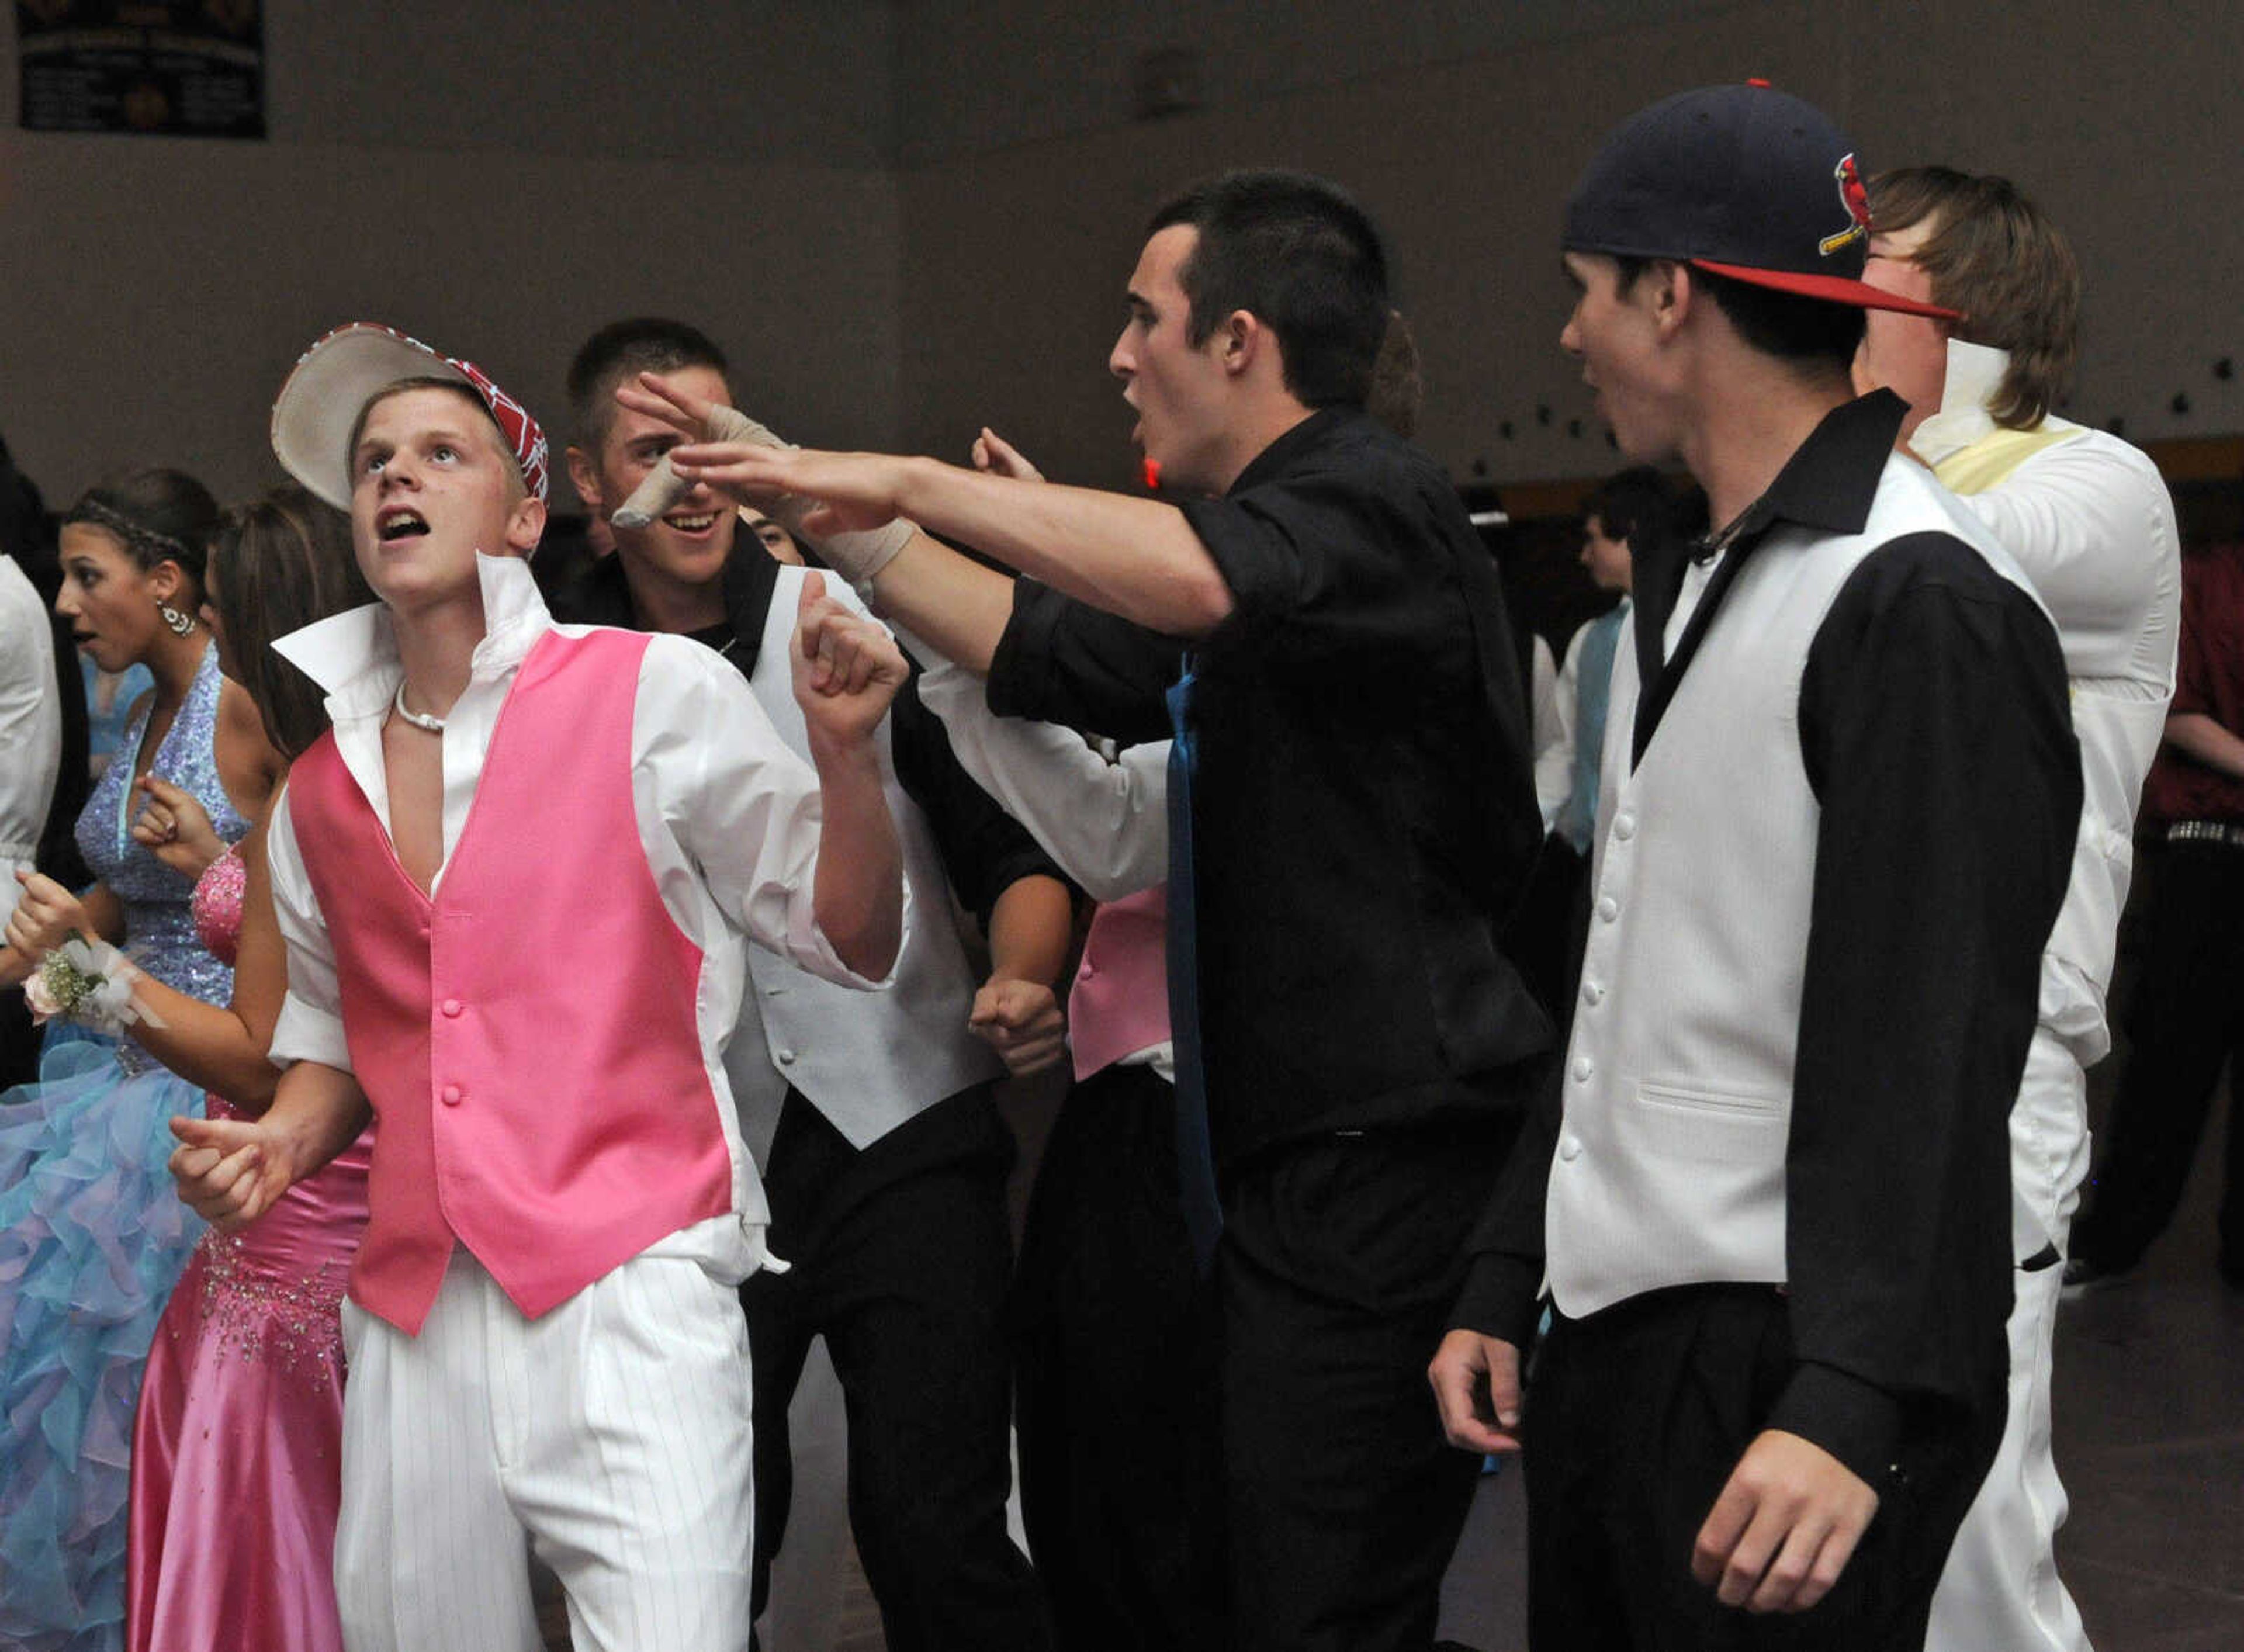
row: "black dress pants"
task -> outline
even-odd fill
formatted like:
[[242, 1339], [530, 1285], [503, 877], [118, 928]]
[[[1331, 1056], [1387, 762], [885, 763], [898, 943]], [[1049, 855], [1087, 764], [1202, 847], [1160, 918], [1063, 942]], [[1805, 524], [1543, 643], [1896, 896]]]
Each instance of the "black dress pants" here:
[[2224, 1062], [2230, 1063], [2232, 1092], [2220, 1228], [2220, 1266], [2231, 1279], [2244, 1284], [2244, 1114], [2234, 1099], [2244, 1055], [2244, 848], [2184, 840], [2164, 850], [2153, 882], [2146, 951], [2127, 1024], [2132, 1046], [2105, 1129], [2101, 1162], [2072, 1233], [2072, 1255], [2118, 1270], [2133, 1266], [2170, 1222], [2183, 1195]]
[[1977, 1406], [1909, 1406], [1895, 1474], [1880, 1486], [1879, 1510], [1832, 1591], [1806, 1613], [1756, 1615], [1723, 1606], [1691, 1575], [1692, 1548], [1708, 1513], [1795, 1369], [1785, 1300], [1768, 1286], [1696, 1286], [1647, 1293], [1577, 1321], [1557, 1317], [1534, 1365], [1524, 1415], [1529, 1520], [1530, 1648], [1544, 1652], [1923, 1652], [1932, 1594], [1958, 1527], [1992, 1459], [2004, 1425], [2003, 1362], [1991, 1349], [1989, 1392]]
[[788, 1092], [768, 1158], [769, 1245], [790, 1270], [758, 1273], [742, 1287], [754, 1366], [756, 1517], [755, 1605], [760, 1613], [767, 1592], [769, 1561], [783, 1540], [792, 1487], [787, 1414], [812, 1337], [823, 1333], [843, 1393], [848, 1432], [848, 1510], [860, 1557], [894, 1652], [1007, 1652], [1051, 1644], [1037, 1578], [1006, 1530], [1004, 1506], [1010, 1490], [1010, 1353], [1004, 1324], [1011, 1262], [1004, 1192], [1013, 1144], [983, 1086], [931, 1107], [860, 1153], [799, 1093]]
[[1263, 1153], [1226, 1179], [1226, 1228], [1217, 1264], [1222, 1314], [1220, 1378], [1235, 1646], [1255, 1652], [1425, 1652], [1435, 1635], [1441, 1583], [1470, 1507], [1481, 1459], [1447, 1445], [1426, 1376], [1466, 1265], [1466, 1245], [1517, 1128], [1509, 1121], [1463, 1128], [1392, 1128], [1320, 1135]]
[[1023, 1513], [1031, 1548], [1064, 1652], [1222, 1652], [1225, 1574], [1212, 1293], [1195, 1266], [1179, 1204], [1173, 1087], [1143, 1066], [1105, 1068], [1068, 1094], [1045, 1147], [1028, 1213], [1016, 1284], [1019, 1340], [1017, 1412]]

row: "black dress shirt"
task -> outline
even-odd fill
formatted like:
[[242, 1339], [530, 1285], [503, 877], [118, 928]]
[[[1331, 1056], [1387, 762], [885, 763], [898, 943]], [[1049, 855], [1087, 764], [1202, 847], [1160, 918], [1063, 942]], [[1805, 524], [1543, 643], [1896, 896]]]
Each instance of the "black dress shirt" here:
[[[1800, 1370], [1767, 1423], [1819, 1443], [1875, 1486], [1882, 1479], [1908, 1398], [1973, 1403], [2001, 1382], [2011, 1286], [2008, 1117], [2037, 1019], [2041, 953], [2066, 889], [2083, 794], [2065, 667], [2055, 630], [2034, 599], [1953, 535], [1916, 531], [1873, 550], [1843, 585], [1812, 640], [1799, 692], [1798, 734], [1820, 814], [1787, 1158], [1787, 1288]], [[1739, 566], [1779, 522], [1841, 536], [1861, 533], [1900, 424], [1903, 404], [1882, 391], [1836, 409], [1796, 452], [1726, 551], [1670, 656], [1663, 644], [1691, 547], [1638, 572], [1635, 624], [1641, 684], [1633, 749], [1642, 756]], [[1544, 1201], [1561, 1111], [1554, 1081], [1520, 1142], [1473, 1244], [1478, 1257], [1452, 1321], [1525, 1346], [1544, 1256]]]
[[[1451, 486], [1430, 458], [1355, 410], [1315, 412], [1258, 455], [1224, 497], [1180, 507], [1228, 584], [1234, 611], [1193, 650], [1197, 941], [1206, 1089], [1218, 1162], [1230, 1166], [1264, 1146], [1316, 1131], [1516, 1113], [1551, 1026], [1501, 948], [1500, 934], [1540, 841], [1524, 708], [1496, 572]], [[988, 688], [993, 710], [1071, 723], [1129, 741], [1167, 734], [1159, 689], [1177, 674], [1180, 646], [1022, 580]]]

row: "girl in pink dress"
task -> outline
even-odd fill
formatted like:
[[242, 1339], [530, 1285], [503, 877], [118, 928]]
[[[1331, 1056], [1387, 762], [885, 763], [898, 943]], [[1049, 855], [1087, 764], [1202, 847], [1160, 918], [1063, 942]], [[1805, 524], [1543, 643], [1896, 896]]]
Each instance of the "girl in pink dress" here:
[[[206, 1232], [170, 1299], [148, 1357], [134, 1427], [127, 1558], [127, 1646], [133, 1649], [342, 1652], [330, 1574], [339, 1495], [343, 1364], [338, 1307], [366, 1215], [370, 1133], [240, 1234]], [[205, 872], [193, 898], [198, 932], [216, 956], [231, 961], [240, 938], [247, 875], [241, 853], [231, 850]], [[206, 1109], [210, 1117], [244, 1117], [253, 1112], [212, 1093]]]
[[[133, 1429], [125, 1599], [127, 1647], [143, 1652], [342, 1652], [331, 1574], [339, 1491], [342, 1362], [338, 1307], [365, 1218], [370, 1133], [240, 1234], [206, 1233], [169, 1301], [150, 1350]], [[370, 599], [352, 559], [348, 525], [339, 514], [292, 486], [230, 514], [210, 557], [206, 614], [241, 708], [218, 733], [279, 772], [327, 727], [319, 692], [266, 646], [274, 637]], [[251, 1117], [269, 1103], [278, 1075], [264, 1057], [286, 989], [285, 957], [265, 876], [262, 822], [220, 857], [193, 798], [155, 785], [134, 835], [182, 867], [208, 861], [195, 890], [193, 916], [205, 946], [235, 967], [233, 1003], [222, 1010], [145, 983], [137, 990], [165, 1025], [146, 1030], [149, 1051], [176, 1072], [207, 1087], [210, 1117]]]

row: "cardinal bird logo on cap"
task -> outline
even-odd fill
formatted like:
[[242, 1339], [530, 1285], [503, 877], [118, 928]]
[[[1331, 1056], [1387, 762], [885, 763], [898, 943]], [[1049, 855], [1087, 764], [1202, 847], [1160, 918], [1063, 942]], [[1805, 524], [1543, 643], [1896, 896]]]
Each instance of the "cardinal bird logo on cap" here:
[[1852, 220], [1849, 228], [1819, 240], [1819, 254], [1826, 258], [1870, 233], [1871, 220], [1867, 187], [1861, 178], [1855, 155], [1850, 152], [1839, 160], [1833, 173], [1842, 204]]

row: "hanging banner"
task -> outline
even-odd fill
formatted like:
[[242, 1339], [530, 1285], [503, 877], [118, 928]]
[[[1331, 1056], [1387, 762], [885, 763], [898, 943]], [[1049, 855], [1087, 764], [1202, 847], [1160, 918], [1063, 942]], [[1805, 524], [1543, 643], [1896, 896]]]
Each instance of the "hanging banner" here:
[[136, 3], [132, 0], [15, 0], [21, 79], [20, 124], [25, 130], [257, 139], [266, 137], [261, 6], [257, 0], [169, 0], [166, 3]]

